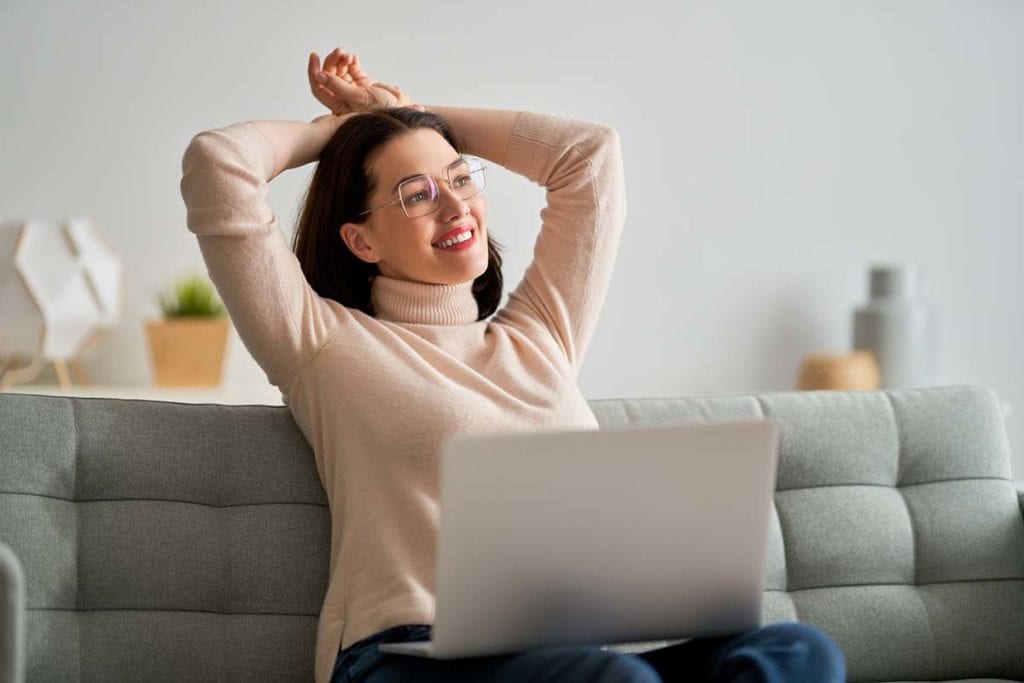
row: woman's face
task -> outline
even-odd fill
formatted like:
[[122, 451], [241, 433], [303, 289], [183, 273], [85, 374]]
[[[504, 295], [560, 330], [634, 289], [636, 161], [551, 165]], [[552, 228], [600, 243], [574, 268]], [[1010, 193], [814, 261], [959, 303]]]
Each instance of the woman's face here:
[[[446, 170], [461, 157], [439, 132], [432, 129], [416, 129], [390, 141], [380, 151], [370, 168], [375, 188], [368, 199], [368, 207], [376, 207], [398, 198], [398, 184], [411, 176], [428, 175], [434, 178], [438, 193], [438, 210], [425, 215], [409, 218], [398, 201], [367, 214], [365, 223], [346, 223], [340, 228], [341, 237], [356, 256], [367, 262], [376, 263], [382, 275], [401, 280], [437, 284], [456, 284], [474, 280], [486, 271], [488, 260], [486, 224], [486, 203], [482, 193], [464, 200], [457, 196], [446, 180]], [[469, 233], [469, 239], [449, 246], [440, 246], [455, 237], [462, 239]]]

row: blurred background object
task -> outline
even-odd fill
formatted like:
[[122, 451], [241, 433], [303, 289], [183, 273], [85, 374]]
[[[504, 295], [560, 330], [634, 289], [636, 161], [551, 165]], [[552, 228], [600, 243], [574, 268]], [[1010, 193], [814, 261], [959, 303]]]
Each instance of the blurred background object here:
[[880, 374], [878, 365], [872, 351], [855, 351], [847, 354], [809, 354], [802, 360], [797, 382], [797, 389], [805, 390], [869, 391], [878, 389], [880, 385]]
[[67, 389], [72, 383], [72, 370], [80, 384], [89, 384], [81, 364], [99, 349], [120, 321], [122, 306], [122, 267], [119, 257], [90, 219], [71, 219], [61, 224], [33, 219], [0, 222], [0, 389], [35, 379], [47, 363], [52, 364], [60, 385]]
[[938, 356], [939, 332], [936, 312], [918, 297], [918, 269], [912, 264], [902, 265], [874, 265], [869, 270], [869, 301], [854, 311], [853, 332], [853, 349], [872, 351], [880, 369], [881, 388], [904, 388], [933, 386], [938, 384]]
[[214, 387], [221, 385], [224, 360], [230, 324], [225, 310], [208, 278], [195, 272], [190, 272], [180, 278], [158, 297], [163, 319], [148, 321], [145, 326], [155, 385], [162, 387], [182, 387], [191, 386]]

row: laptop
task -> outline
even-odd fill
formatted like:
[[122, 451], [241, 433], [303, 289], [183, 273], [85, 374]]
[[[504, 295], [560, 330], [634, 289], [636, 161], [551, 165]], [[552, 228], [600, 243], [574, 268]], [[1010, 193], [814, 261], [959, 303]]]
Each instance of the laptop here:
[[741, 421], [493, 435], [457, 435], [446, 441], [441, 453], [440, 522], [436, 562], [436, 612], [430, 641], [379, 644], [379, 651], [441, 659], [507, 654], [550, 645], [633, 643], [738, 633], [760, 625], [769, 527], [773, 506], [778, 443], [778, 426], [770, 420]]

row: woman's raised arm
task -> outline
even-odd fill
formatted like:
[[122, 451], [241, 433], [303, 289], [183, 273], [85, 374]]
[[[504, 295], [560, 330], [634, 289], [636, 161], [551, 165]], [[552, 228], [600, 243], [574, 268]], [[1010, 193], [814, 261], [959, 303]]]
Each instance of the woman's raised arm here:
[[573, 374], [577, 374], [603, 306], [625, 218], [625, 190], [618, 133], [610, 126], [530, 112], [427, 106], [448, 120], [466, 143], [467, 152], [493, 161], [545, 188], [547, 204], [541, 213], [542, 228], [535, 244], [534, 257], [519, 285], [511, 292], [507, 305], [497, 313], [495, 320], [552, 337]]
[[263, 134], [273, 151], [275, 163], [274, 168], [266, 180], [271, 180], [285, 170], [297, 168], [316, 161], [321, 151], [348, 116], [324, 115], [310, 122], [288, 121], [253, 121], [252, 124]]
[[507, 304], [496, 313], [495, 320], [522, 329], [552, 336], [574, 379], [578, 374], [604, 304], [625, 219], [626, 202], [620, 143], [616, 130], [606, 125], [529, 112], [520, 113], [509, 138], [501, 140], [507, 147], [502, 165], [546, 189], [546, 205], [540, 213], [541, 228], [535, 244], [533, 258], [520, 283], [511, 293]]
[[182, 160], [181, 192], [187, 209], [187, 226], [197, 237], [208, 271], [244, 344], [274, 385], [284, 389], [302, 366], [328, 341], [338, 328], [340, 306], [333, 307], [312, 289], [278, 225], [278, 219], [267, 200], [269, 180], [284, 170], [314, 161], [343, 118], [329, 114], [312, 122], [268, 121], [236, 124], [196, 135], [188, 146]]
[[509, 146], [516, 123], [521, 113], [517, 111], [439, 106], [426, 106], [428, 110], [437, 113], [450, 123], [461, 138], [465, 141], [468, 153], [481, 157], [505, 167]]

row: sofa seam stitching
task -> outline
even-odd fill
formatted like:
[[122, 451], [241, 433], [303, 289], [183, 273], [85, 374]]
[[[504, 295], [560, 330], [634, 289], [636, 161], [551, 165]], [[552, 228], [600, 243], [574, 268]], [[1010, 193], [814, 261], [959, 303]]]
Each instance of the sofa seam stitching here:
[[[74, 445], [74, 466], [72, 502], [77, 502], [79, 489], [80, 451], [80, 431], [78, 421], [78, 415], [76, 403], [73, 399], [68, 398], [72, 419], [72, 425]], [[79, 612], [81, 585], [81, 550], [80, 517], [76, 505], [74, 511], [75, 555], [75, 612]], [[76, 624], [78, 647], [78, 680], [82, 680], [82, 664], [81, 649], [82, 641], [80, 620], [76, 619]]]
[[887, 484], [869, 483], [842, 483], [820, 484], [783, 489], [776, 489], [776, 492], [784, 492], [797, 491], [821, 488], [850, 487], [866, 487], [899, 490], [914, 487], [956, 482], [977, 481], [989, 481], [1012, 482], [1013, 480], [1000, 477], [955, 477], [957, 478], [943, 479], [925, 482], [918, 482], [893, 486]]
[[274, 617], [278, 616], [319, 618], [319, 612], [302, 613], [286, 612], [221, 612], [210, 610], [188, 609], [140, 608], [129, 607], [115, 608], [79, 608], [73, 610], [66, 608], [35, 607], [37, 608], [27, 608], [26, 611], [47, 612], [146, 612], [175, 613], [196, 613], [226, 616], [263, 616]]
[[311, 507], [329, 508], [329, 504], [287, 501], [277, 501], [254, 503], [244, 503], [229, 505], [214, 505], [206, 503], [185, 500], [143, 497], [114, 498], [106, 499], [88, 499], [78, 500], [32, 492], [0, 491], [0, 495], [16, 495], [43, 498], [77, 504], [81, 503], [124, 502], [158, 502], [177, 503], [187, 505], [193, 505], [221, 509], [278, 505], [313, 506]]
[[[1024, 582], [1024, 573], [1019, 577], [1006, 577], [950, 580], [946, 581], [938, 581], [923, 583], [873, 583], [851, 584], [839, 584], [789, 589], [785, 592], [802, 592], [818, 590], [829, 590], [850, 588], [901, 587], [899, 586], [917, 588], [933, 586], [1002, 582]], [[772, 589], [765, 589], [764, 592], [784, 592]]]

